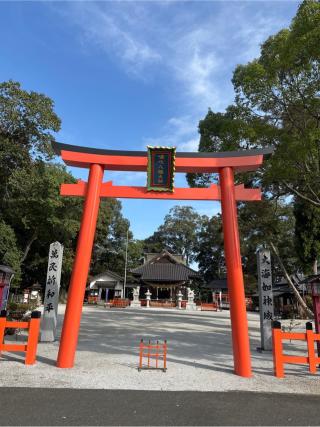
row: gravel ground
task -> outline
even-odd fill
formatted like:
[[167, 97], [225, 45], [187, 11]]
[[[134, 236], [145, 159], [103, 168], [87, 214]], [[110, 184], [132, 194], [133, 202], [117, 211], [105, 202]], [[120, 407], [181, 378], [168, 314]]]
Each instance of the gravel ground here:
[[[272, 354], [268, 352], [259, 353], [255, 350], [260, 344], [259, 315], [255, 313], [248, 313], [252, 362], [254, 375], [251, 379], [242, 378], [233, 374], [233, 367], [229, 311], [217, 312], [192, 312], [158, 309], [108, 309], [84, 306], [75, 367], [71, 369], [60, 369], [55, 367], [59, 343], [59, 339], [53, 343], [39, 343], [37, 355], [37, 363], [32, 366], [25, 366], [22, 362], [24, 356], [17, 353], [3, 353], [0, 362], [0, 386], [95, 389], [160, 390], [219, 391], [240, 390], [285, 393], [299, 393], [320, 394], [319, 374], [309, 374], [307, 365], [286, 365], [286, 378], [278, 379], [273, 376]], [[168, 339], [168, 369], [166, 373], [159, 370], [137, 370], [140, 338], [149, 339]], [[298, 346], [295, 342], [284, 347], [292, 349], [296, 354], [306, 354], [306, 347], [303, 342]], [[59, 323], [62, 323], [65, 306], [61, 305], [59, 309]], [[304, 329], [305, 322], [295, 321], [295, 330]], [[24, 336], [18, 336], [19, 342]]]

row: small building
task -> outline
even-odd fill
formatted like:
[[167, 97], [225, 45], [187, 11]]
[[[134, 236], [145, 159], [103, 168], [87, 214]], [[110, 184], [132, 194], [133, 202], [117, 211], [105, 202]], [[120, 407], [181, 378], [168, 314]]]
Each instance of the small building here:
[[199, 273], [187, 266], [184, 257], [179, 254], [172, 254], [165, 250], [160, 253], [148, 253], [144, 255], [144, 264], [137, 268], [131, 270], [131, 274], [138, 280], [140, 288], [140, 299], [144, 299], [147, 291], [151, 291], [151, 305], [153, 300], [165, 302], [171, 302], [175, 307], [176, 303], [177, 295], [181, 290], [184, 300], [188, 299], [188, 289], [194, 280], [199, 278]]
[[208, 292], [208, 301], [206, 302], [216, 302], [221, 309], [226, 307], [226, 309], [230, 307], [228, 293], [227, 279], [226, 278], [222, 278], [220, 279], [215, 279], [206, 284], [203, 284], [202, 288], [207, 290]]
[[[228, 291], [227, 278], [222, 278], [218, 279], [215, 279], [206, 284], [203, 285], [203, 288], [211, 291], [212, 301], [216, 302], [220, 308], [225, 309], [229, 309], [230, 305]], [[247, 310], [253, 310], [254, 308], [253, 300], [251, 295], [246, 295], [245, 298], [246, 306]]]
[[23, 302], [26, 303], [35, 303], [38, 307], [41, 303], [41, 294], [43, 293], [43, 289], [41, 285], [38, 283], [36, 283], [31, 286], [24, 289], [23, 292]]
[[[124, 279], [119, 275], [109, 270], [102, 273], [91, 278], [90, 283], [87, 289], [87, 296], [88, 302], [95, 303], [106, 303], [111, 300], [117, 298], [124, 298]], [[137, 285], [130, 283], [126, 283], [125, 292], [125, 297], [130, 297], [132, 293], [132, 288]]]

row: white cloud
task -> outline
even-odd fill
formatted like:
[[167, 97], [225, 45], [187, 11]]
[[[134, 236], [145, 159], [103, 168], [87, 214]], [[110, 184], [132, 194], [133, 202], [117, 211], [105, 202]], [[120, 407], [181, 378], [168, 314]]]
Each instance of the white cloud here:
[[81, 42], [84, 47], [90, 49], [94, 46], [104, 53], [120, 62], [127, 72], [138, 77], [144, 77], [143, 71], [145, 67], [151, 64], [161, 62], [161, 57], [160, 53], [153, 49], [148, 42], [144, 38], [140, 38], [130, 30], [130, 21], [132, 26], [133, 19], [130, 15], [123, 13], [121, 16], [117, 15], [117, 9], [110, 8], [110, 6], [102, 3], [80, 2], [73, 2], [69, 5], [67, 16], [70, 19], [81, 29]]
[[104, 176], [104, 180], [105, 182], [110, 181], [112, 181], [113, 185], [124, 185], [141, 186], [145, 186], [147, 178], [146, 177], [146, 173], [144, 172], [135, 172], [129, 171], [131, 172], [121, 171], [112, 171], [106, 170]]
[[270, 3], [262, 2], [257, 6], [249, 2], [212, 2], [184, 3], [172, 1], [162, 2], [122, 2], [72, 2], [64, 9], [67, 19], [75, 24], [81, 29], [83, 45], [90, 49], [93, 45], [114, 60], [126, 72], [142, 80], [156, 79], [164, 72], [173, 89], [173, 96], [185, 103], [185, 108], [203, 114], [209, 106], [216, 110], [222, 110], [233, 100], [233, 91], [230, 81], [234, 67], [238, 63], [250, 60], [259, 54], [260, 45], [268, 36], [288, 24], [288, 18], [285, 14], [277, 15], [277, 10], [270, 9]]
[[[258, 6], [253, 2], [210, 2], [184, 3], [171, 1], [163, 2], [79, 2], [71, 3], [64, 11], [67, 19], [81, 29], [83, 47], [87, 49], [98, 48], [102, 55], [107, 55], [125, 72], [134, 78], [157, 84], [159, 80], [167, 94], [168, 99], [177, 109], [177, 117], [169, 118], [162, 135], [145, 139], [145, 145], [175, 145], [181, 150], [196, 150], [198, 143], [197, 125], [200, 119], [204, 117], [209, 107], [216, 111], [222, 111], [233, 101], [234, 93], [231, 81], [233, 71], [237, 64], [246, 62], [259, 55], [260, 45], [269, 36], [289, 24], [291, 18], [286, 12], [293, 9], [284, 2], [271, 8], [269, 2], [259, 2]], [[157, 86], [157, 90], [161, 90], [161, 86]]]
[[199, 136], [197, 130], [197, 125], [199, 119], [194, 116], [183, 116], [179, 117], [174, 117], [170, 118], [164, 127], [164, 131], [162, 135], [158, 137], [152, 137], [144, 139], [144, 146], [148, 145], [155, 146], [175, 146], [177, 149], [177, 151], [197, 151], [199, 142]]

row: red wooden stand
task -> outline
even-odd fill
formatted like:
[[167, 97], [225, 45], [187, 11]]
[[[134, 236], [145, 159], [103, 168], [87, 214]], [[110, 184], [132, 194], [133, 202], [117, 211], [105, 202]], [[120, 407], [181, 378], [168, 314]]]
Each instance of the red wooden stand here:
[[[36, 360], [36, 353], [37, 349], [40, 325], [41, 312], [37, 311], [32, 312], [30, 321], [7, 321], [6, 316], [6, 312], [4, 309], [0, 314], [0, 357], [1, 355], [1, 351], [16, 352], [25, 352], [25, 364], [30, 365], [34, 364]], [[7, 328], [11, 328], [28, 329], [29, 333], [28, 335], [28, 339], [26, 344], [7, 344], [3, 343], [5, 330]]]
[[[167, 369], [167, 341], [165, 340], [162, 344], [158, 341], [153, 345], [149, 339], [149, 344], [145, 344], [141, 338], [139, 349], [140, 350], [139, 355], [139, 366], [138, 371], [141, 371], [141, 369], [162, 369], [165, 373]], [[143, 360], [144, 356], [147, 360], [147, 366], [143, 366]], [[163, 365], [161, 368], [159, 365], [159, 359], [162, 360]], [[155, 359], [155, 366], [152, 366], [151, 363], [152, 359]]]

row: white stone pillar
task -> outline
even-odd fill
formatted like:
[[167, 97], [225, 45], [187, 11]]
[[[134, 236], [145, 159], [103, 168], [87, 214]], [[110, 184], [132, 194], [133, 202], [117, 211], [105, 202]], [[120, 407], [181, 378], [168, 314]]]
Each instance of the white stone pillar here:
[[45, 294], [44, 299], [44, 312], [41, 324], [40, 337], [40, 342], [51, 342], [55, 341], [57, 322], [57, 318], [60, 284], [62, 263], [63, 251], [63, 246], [59, 242], [55, 242], [50, 245], [49, 252], [49, 256]]

